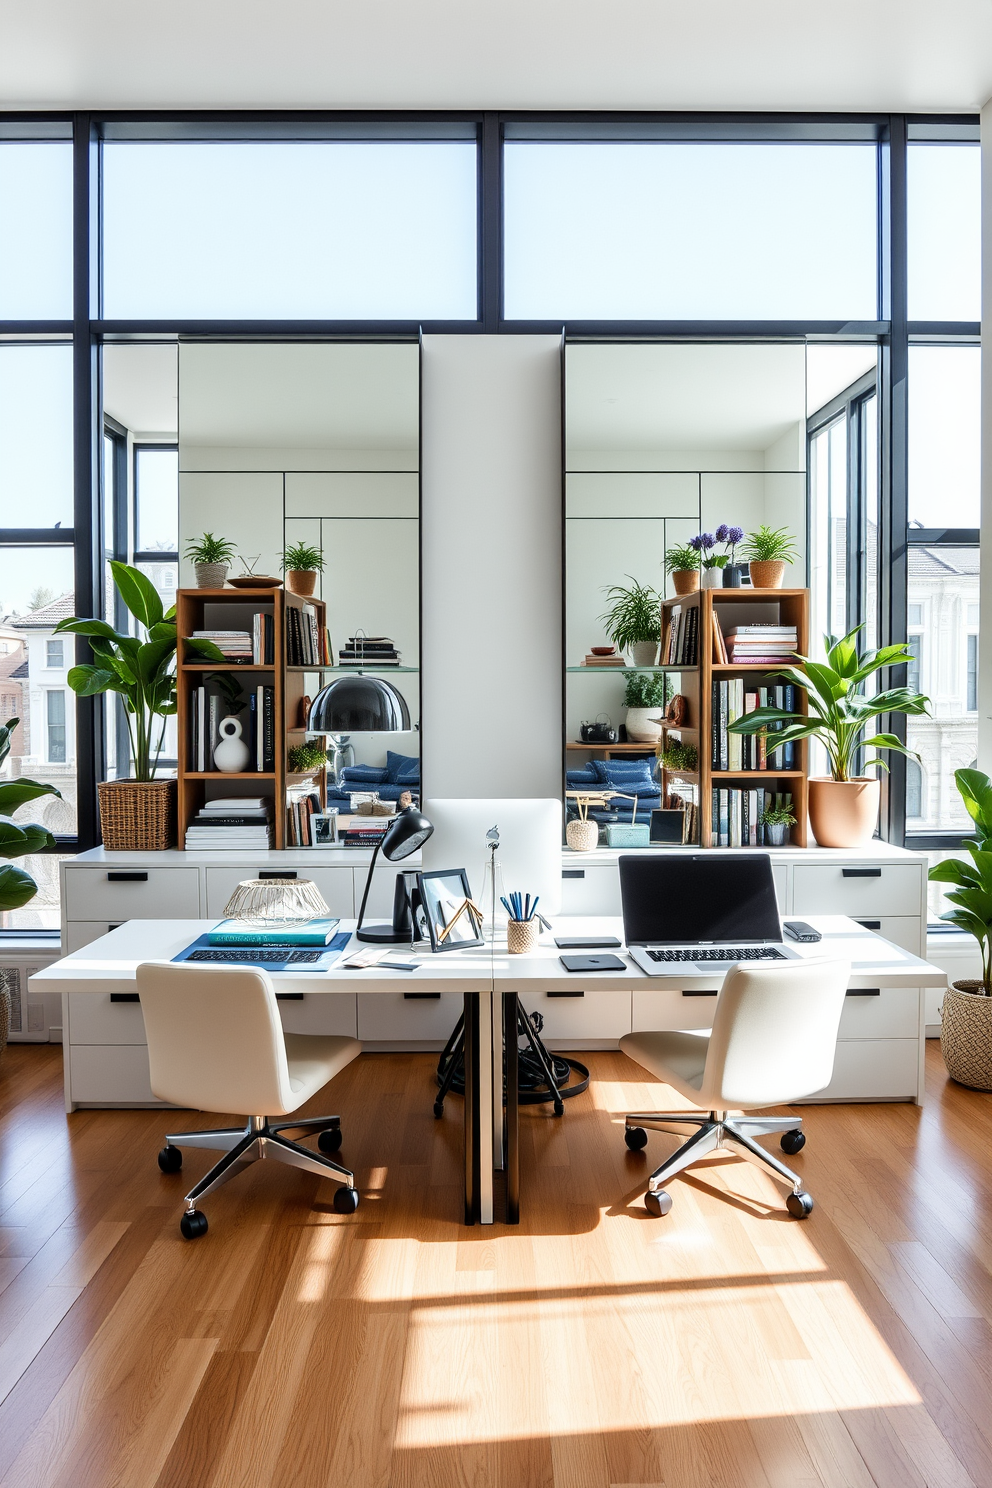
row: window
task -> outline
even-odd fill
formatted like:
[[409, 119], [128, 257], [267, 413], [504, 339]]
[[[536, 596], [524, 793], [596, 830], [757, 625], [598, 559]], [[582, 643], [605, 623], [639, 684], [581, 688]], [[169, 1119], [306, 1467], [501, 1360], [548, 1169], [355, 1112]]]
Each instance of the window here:
[[49, 690], [46, 694], [47, 726], [47, 757], [50, 763], [66, 763], [66, 696], [63, 690]]
[[980, 386], [981, 352], [977, 346], [911, 346], [909, 354], [909, 406], [908, 493], [910, 522], [926, 529], [966, 528], [977, 529], [980, 523]]
[[506, 316], [525, 319], [874, 319], [876, 315], [876, 148], [866, 144], [690, 143], [662, 141], [555, 142], [508, 140], [504, 154]]
[[68, 320], [72, 315], [72, 146], [67, 140], [23, 141], [0, 141], [0, 319], [47, 319]]
[[908, 150], [908, 236], [909, 314], [912, 319], [935, 321], [979, 321], [981, 314], [980, 216], [981, 212], [981, 147], [976, 143], [912, 143]]
[[910, 758], [907, 762], [906, 775], [906, 816], [908, 822], [916, 822], [922, 817], [923, 781], [922, 772], [918, 763]]
[[0, 493], [0, 527], [73, 527], [72, 351], [69, 345], [37, 345], [7, 344], [0, 346]]
[[135, 451], [135, 551], [144, 553], [159, 552], [176, 555], [179, 545], [178, 522], [178, 450], [174, 447], [136, 446]]
[[103, 145], [104, 305], [109, 318], [477, 319], [477, 148], [474, 138], [439, 140], [349, 140], [209, 142], [117, 141]]
[[920, 633], [911, 633], [907, 640], [907, 648], [911, 655], [911, 659], [907, 664], [907, 687], [916, 693], [921, 690], [921, 671], [923, 638]]
[[971, 633], [966, 636], [967, 648], [966, 673], [966, 710], [970, 712], [977, 712], [978, 706], [978, 634]]
[[46, 667], [60, 669], [64, 666], [64, 642], [59, 638], [58, 640], [46, 640]]

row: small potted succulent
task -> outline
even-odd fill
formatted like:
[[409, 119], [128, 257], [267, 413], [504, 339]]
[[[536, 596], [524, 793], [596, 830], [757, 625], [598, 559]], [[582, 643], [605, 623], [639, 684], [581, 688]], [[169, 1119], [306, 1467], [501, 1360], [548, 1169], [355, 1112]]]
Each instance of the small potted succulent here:
[[974, 823], [975, 837], [964, 841], [971, 860], [955, 858], [943, 860], [929, 870], [929, 880], [954, 886], [945, 896], [953, 907], [939, 917], [975, 938], [981, 955], [982, 978], [956, 981], [946, 989], [941, 1010], [941, 1052], [952, 1080], [978, 1090], [992, 1090], [992, 782], [986, 774], [974, 769], [957, 769], [955, 780], [965, 808]]
[[631, 587], [612, 586], [606, 591], [610, 604], [608, 609], [601, 617], [609, 637], [620, 652], [629, 650], [635, 666], [652, 666], [656, 663], [661, 636], [661, 597], [652, 587], [642, 585], [630, 575], [625, 575], [631, 579]]
[[712, 533], [704, 532], [691, 539], [690, 544], [699, 554], [702, 571], [701, 584], [702, 589], [723, 588], [723, 570], [729, 562], [729, 553], [718, 554], [713, 551], [716, 545], [717, 537]]
[[666, 683], [664, 674], [634, 672], [627, 676], [624, 702], [627, 710], [625, 720], [627, 735], [629, 741], [657, 744], [661, 737], [661, 726], [666, 700]]
[[745, 535], [744, 528], [722, 524], [716, 529], [715, 536], [717, 541], [723, 543], [728, 550], [727, 559], [722, 571], [722, 584], [724, 588], [741, 587], [743, 566], [736, 561], [736, 546], [744, 540]]
[[786, 807], [772, 807], [764, 810], [760, 815], [759, 820], [766, 830], [767, 845], [774, 847], [783, 847], [788, 845], [790, 829], [795, 825], [796, 819], [791, 810]]
[[667, 549], [664, 559], [665, 570], [671, 577], [676, 596], [683, 596], [696, 592], [699, 587], [699, 553], [691, 543], [685, 543]]
[[786, 565], [795, 562], [799, 555], [794, 539], [787, 528], [774, 529], [763, 525], [747, 536], [743, 551], [744, 557], [748, 560], [751, 583], [754, 588], [763, 589], [782, 588]]
[[230, 563], [236, 552], [236, 545], [227, 539], [219, 538], [207, 531], [199, 538], [188, 543], [183, 556], [194, 564], [197, 588], [223, 588]]
[[315, 777], [322, 770], [326, 768], [328, 761], [327, 750], [315, 741], [307, 741], [302, 744], [289, 749], [287, 761], [287, 784], [300, 784]]
[[288, 589], [301, 597], [313, 596], [318, 573], [323, 573], [323, 556], [320, 548], [300, 541], [287, 547], [284, 554], [283, 563]]

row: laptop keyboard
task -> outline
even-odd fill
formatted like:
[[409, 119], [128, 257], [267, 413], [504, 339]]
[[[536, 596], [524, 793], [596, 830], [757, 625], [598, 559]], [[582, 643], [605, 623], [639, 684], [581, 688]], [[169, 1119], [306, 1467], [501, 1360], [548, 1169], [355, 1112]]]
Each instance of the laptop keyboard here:
[[648, 949], [647, 953], [655, 962], [672, 962], [741, 961], [786, 959], [783, 953], [773, 947], [749, 947], [741, 948], [709, 947], [687, 948], [672, 948]]
[[286, 964], [313, 964], [320, 960], [323, 951], [319, 949], [286, 949], [275, 946], [254, 949], [228, 948], [199, 949], [192, 952], [186, 959], [192, 962], [249, 963], [270, 962], [278, 962]]

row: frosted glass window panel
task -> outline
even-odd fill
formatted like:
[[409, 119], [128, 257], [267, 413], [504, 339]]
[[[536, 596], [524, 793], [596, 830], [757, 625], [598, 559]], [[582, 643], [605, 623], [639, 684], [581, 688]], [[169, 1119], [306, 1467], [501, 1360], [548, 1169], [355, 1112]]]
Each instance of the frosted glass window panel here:
[[178, 548], [178, 451], [174, 449], [158, 449], [140, 446], [135, 453], [136, 505], [136, 551], [176, 552]]
[[113, 142], [103, 146], [104, 312], [107, 317], [195, 318], [476, 319], [477, 313], [476, 258], [476, 145], [468, 141], [322, 142]]
[[72, 315], [72, 144], [61, 141], [0, 141], [0, 319], [70, 319]]
[[853, 144], [545, 143], [516, 141], [505, 146], [504, 190], [506, 207], [505, 296], [507, 317], [530, 319], [873, 319], [876, 314], [876, 152], [874, 146]]
[[908, 510], [910, 524], [931, 528], [977, 528], [980, 524], [980, 363], [981, 355], [979, 347], [952, 347], [912, 346], [909, 351]]
[[72, 352], [69, 346], [0, 345], [0, 526], [42, 528], [73, 524], [73, 493]]
[[910, 319], [978, 321], [981, 317], [981, 153], [979, 144], [911, 144], [908, 149], [908, 298]]

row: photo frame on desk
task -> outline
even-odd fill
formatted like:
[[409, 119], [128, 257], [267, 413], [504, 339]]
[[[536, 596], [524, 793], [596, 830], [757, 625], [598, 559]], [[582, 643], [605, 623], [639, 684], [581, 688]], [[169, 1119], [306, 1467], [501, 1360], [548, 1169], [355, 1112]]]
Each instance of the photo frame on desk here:
[[432, 950], [436, 953], [484, 945], [481, 918], [472, 899], [468, 877], [465, 869], [449, 869], [417, 874], [417, 878], [421, 907]]
[[312, 847], [318, 847], [332, 846], [338, 843], [338, 812], [336, 811], [313, 814], [310, 819], [312, 831]]

